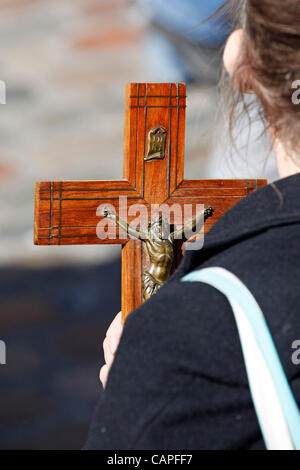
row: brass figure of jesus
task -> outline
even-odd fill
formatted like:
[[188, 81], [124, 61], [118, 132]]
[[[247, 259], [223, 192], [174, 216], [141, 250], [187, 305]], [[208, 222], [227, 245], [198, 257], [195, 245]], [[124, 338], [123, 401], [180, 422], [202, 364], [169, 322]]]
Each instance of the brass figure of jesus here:
[[104, 216], [114, 221], [118, 226], [132, 237], [139, 239], [145, 243], [150, 262], [150, 268], [144, 272], [143, 279], [143, 294], [144, 300], [149, 299], [170, 277], [173, 259], [174, 249], [174, 240], [179, 239], [186, 239], [185, 234], [193, 232], [192, 231], [203, 218], [203, 222], [213, 214], [213, 209], [210, 207], [205, 209], [195, 217], [180, 228], [170, 233], [169, 224], [166, 219], [160, 217], [149, 222], [148, 227], [148, 231], [139, 231], [135, 229], [109, 209], [105, 208], [103, 212]]

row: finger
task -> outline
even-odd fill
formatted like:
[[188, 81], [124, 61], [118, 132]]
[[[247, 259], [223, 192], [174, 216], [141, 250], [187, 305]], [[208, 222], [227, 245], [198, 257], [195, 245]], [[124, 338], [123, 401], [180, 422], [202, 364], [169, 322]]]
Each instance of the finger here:
[[111, 323], [107, 331], [107, 333], [120, 334], [121, 334], [123, 329], [122, 320], [122, 312], [119, 312], [115, 317]]
[[107, 331], [108, 344], [110, 348], [112, 354], [116, 354], [115, 353], [118, 347], [123, 330], [122, 319], [122, 314], [120, 311], [114, 319]]
[[104, 364], [100, 370], [99, 377], [102, 384], [103, 388], [105, 388], [108, 376], [109, 369], [107, 365], [106, 363], [105, 366]]
[[104, 340], [103, 345], [104, 356], [106, 364], [110, 367], [114, 359], [114, 355], [111, 352], [110, 348], [108, 344], [108, 341], [107, 336]]

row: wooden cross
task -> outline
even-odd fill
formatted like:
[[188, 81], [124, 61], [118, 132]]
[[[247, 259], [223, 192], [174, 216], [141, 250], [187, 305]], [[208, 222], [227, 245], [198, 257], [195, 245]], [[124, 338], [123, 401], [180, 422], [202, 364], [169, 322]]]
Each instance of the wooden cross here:
[[[97, 234], [108, 222], [97, 209], [99, 205], [112, 206], [119, 213], [120, 197], [127, 198], [128, 213], [132, 204], [141, 204], [150, 210], [153, 204], [171, 206], [175, 203], [180, 205], [191, 204], [194, 209], [197, 203], [213, 207], [214, 213], [205, 225], [205, 232], [231, 207], [238, 201], [266, 183], [266, 180], [184, 180], [184, 161], [186, 90], [185, 84], [135, 84], [126, 85], [125, 114], [125, 129], [123, 179], [116, 181], [82, 181], [36, 182], [35, 204], [34, 243], [38, 245], [64, 245], [117, 243], [122, 245], [122, 305], [123, 319], [143, 302], [142, 285], [142, 274], [150, 262], [142, 241], [130, 238], [127, 233], [118, 228], [116, 238], [100, 239]], [[174, 250], [173, 270], [177, 267], [182, 257], [181, 243], [179, 241]], [[112, 235], [116, 228], [111, 220], [106, 234]], [[170, 223], [183, 225], [184, 220], [179, 220], [174, 216]], [[131, 214], [128, 218], [129, 222], [137, 216]], [[107, 150], [107, 164], [109, 164], [109, 148]]]

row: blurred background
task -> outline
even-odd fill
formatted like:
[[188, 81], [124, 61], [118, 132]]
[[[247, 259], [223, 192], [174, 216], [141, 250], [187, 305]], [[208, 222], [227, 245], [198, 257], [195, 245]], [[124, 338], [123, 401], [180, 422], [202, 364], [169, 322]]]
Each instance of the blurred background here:
[[0, 449], [78, 449], [84, 444], [92, 411], [99, 393], [98, 371], [103, 361], [101, 345], [108, 325], [120, 308], [120, 248], [111, 246], [33, 247], [34, 181], [70, 179], [117, 179], [122, 175], [125, 82], [188, 82], [188, 97], [186, 149], [186, 178], [203, 178], [276, 177], [272, 156], [265, 166], [265, 150], [255, 139], [261, 130], [258, 123], [250, 140], [249, 155], [256, 156], [248, 161], [234, 154], [229, 158], [225, 151], [227, 141], [221, 120], [217, 121], [219, 95], [217, 85], [220, 74], [222, 48], [230, 30], [230, 24], [220, 20], [203, 21], [222, 4], [219, 0], [0, 0], [0, 79], [6, 83], [6, 103], [0, 105], [0, 337], [7, 344], [7, 365], [0, 365]]

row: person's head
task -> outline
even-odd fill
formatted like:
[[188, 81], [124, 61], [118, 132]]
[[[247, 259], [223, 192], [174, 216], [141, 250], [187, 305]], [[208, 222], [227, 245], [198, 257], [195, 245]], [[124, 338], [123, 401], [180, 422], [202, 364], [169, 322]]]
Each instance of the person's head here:
[[225, 47], [223, 60], [225, 68], [230, 76], [230, 81], [234, 88], [231, 118], [231, 126], [233, 126], [236, 106], [239, 101], [243, 101], [245, 110], [249, 110], [249, 100], [244, 99], [244, 93], [252, 93], [257, 96], [262, 107], [266, 121], [266, 126], [269, 130], [275, 150], [283, 148], [286, 156], [300, 169], [300, 92], [296, 95], [296, 88], [300, 89], [300, 0], [228, 0], [224, 5], [236, 13], [236, 29], [229, 38]]
[[151, 238], [155, 240], [163, 240], [168, 238], [169, 234], [169, 225], [167, 221], [162, 217], [160, 215], [160, 217], [154, 220], [149, 222], [148, 229], [151, 235]]

